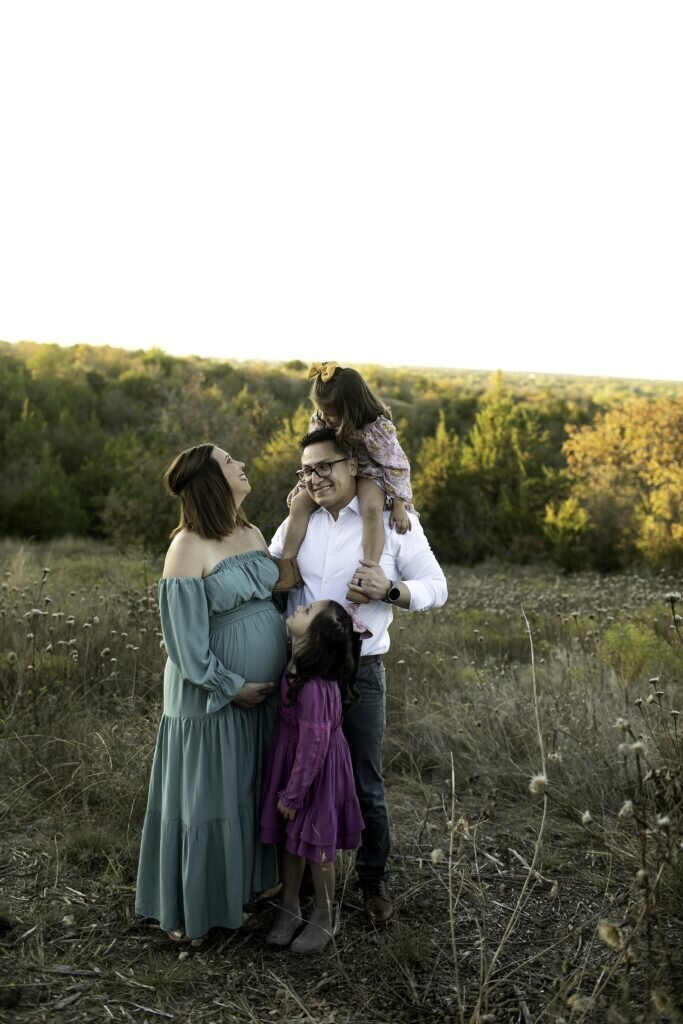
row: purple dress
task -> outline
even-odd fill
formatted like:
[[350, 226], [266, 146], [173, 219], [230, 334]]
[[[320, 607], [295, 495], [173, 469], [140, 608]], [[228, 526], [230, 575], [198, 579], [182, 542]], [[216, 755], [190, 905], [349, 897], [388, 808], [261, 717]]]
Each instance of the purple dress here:
[[[334, 860], [337, 849], [358, 849], [364, 824], [356, 794], [348, 744], [341, 728], [342, 713], [340, 693], [336, 682], [313, 678], [299, 689], [295, 706], [288, 706], [288, 682], [285, 674], [280, 685], [278, 721], [266, 768], [261, 813], [261, 842], [265, 844], [283, 843], [290, 852], [311, 861], [321, 863]], [[277, 810], [278, 800], [298, 813], [289, 822]]]

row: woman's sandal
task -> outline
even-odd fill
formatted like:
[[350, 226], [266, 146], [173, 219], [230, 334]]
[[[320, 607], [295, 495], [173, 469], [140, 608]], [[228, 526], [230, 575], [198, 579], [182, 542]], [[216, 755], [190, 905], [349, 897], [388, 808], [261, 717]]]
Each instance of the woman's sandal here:
[[198, 948], [204, 944], [208, 938], [208, 933], [198, 938], [190, 939], [186, 934], [183, 928], [166, 931], [166, 934], [169, 939], [176, 944], [187, 945], [193, 948]]

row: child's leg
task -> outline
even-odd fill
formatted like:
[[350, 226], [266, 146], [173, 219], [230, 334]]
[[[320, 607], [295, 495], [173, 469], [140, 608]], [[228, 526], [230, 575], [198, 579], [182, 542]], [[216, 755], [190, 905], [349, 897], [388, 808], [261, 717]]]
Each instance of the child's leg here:
[[298, 856], [285, 849], [284, 852], [282, 866], [282, 875], [283, 887], [281, 897], [281, 903], [298, 904], [299, 894], [302, 879], [306, 863], [303, 857]]
[[365, 560], [379, 562], [384, 546], [385, 539], [384, 522], [384, 509], [386, 498], [385, 492], [379, 485], [369, 478], [358, 478], [357, 487], [358, 498], [363, 524], [362, 542]]
[[[363, 525], [362, 538], [364, 557], [367, 561], [379, 562], [384, 546], [385, 537], [384, 526], [384, 515], [385, 493], [379, 485], [369, 478], [358, 478], [357, 485], [358, 498]], [[349, 590], [346, 595], [346, 600], [356, 603], [367, 603], [369, 599], [361, 592]]]
[[282, 946], [288, 945], [301, 925], [302, 921], [299, 903], [299, 891], [306, 861], [285, 849], [282, 864], [283, 887], [280, 902], [280, 910], [266, 939], [267, 944]]
[[311, 872], [313, 883], [315, 896], [316, 906], [328, 909], [333, 906], [334, 902], [336, 877], [335, 872], [335, 864], [333, 860], [321, 863], [310, 862]]
[[323, 949], [337, 932], [339, 925], [339, 910], [334, 902], [335, 888], [335, 865], [333, 860], [321, 863], [309, 862], [313, 880], [316, 904], [309, 921], [305, 928], [292, 944], [290, 948], [292, 952], [303, 953], [317, 953]]
[[287, 524], [282, 556], [279, 563], [279, 577], [273, 591], [283, 591], [290, 590], [302, 585], [303, 581], [300, 574], [296, 560], [296, 556], [304, 539], [311, 514], [317, 507], [306, 491], [299, 491], [291, 501], [289, 518]]

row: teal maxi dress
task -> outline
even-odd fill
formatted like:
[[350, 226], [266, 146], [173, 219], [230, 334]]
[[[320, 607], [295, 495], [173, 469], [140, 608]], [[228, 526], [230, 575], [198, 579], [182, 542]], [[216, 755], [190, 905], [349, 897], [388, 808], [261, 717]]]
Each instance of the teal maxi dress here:
[[[143, 826], [135, 904], [137, 913], [158, 920], [164, 930], [183, 928], [189, 938], [201, 937], [213, 926], [236, 928], [243, 922], [243, 907], [253, 893], [269, 888], [277, 882], [276, 847], [261, 845], [258, 835], [262, 775], [276, 721], [277, 687], [285, 666], [287, 649], [285, 625], [270, 596], [279, 572], [267, 552], [252, 551], [224, 558], [206, 578], [162, 578], [159, 589], [161, 623], [168, 656], [164, 676], [164, 706], [152, 766], [147, 808]], [[274, 682], [273, 693], [266, 701], [246, 711], [230, 703], [245, 682]]]

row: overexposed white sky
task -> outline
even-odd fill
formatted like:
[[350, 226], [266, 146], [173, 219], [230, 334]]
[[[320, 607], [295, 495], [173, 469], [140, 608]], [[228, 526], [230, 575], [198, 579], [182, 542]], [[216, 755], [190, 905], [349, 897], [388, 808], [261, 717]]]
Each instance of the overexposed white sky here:
[[683, 5], [673, 2], [520, 0], [414, 1], [152, 0], [0, 0], [0, 339], [147, 347], [233, 359], [310, 359], [621, 376], [683, 380]]

